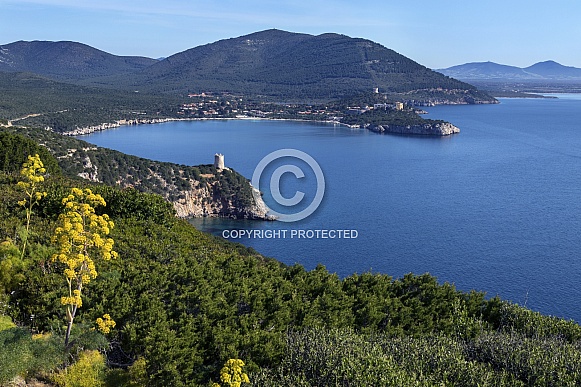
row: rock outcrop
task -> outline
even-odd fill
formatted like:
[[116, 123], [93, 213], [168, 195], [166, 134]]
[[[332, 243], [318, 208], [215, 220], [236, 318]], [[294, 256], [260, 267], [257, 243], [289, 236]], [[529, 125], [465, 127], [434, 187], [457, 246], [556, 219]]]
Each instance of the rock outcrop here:
[[[227, 199], [214, 195], [209, 185], [197, 186], [197, 187], [183, 192], [183, 197], [172, 202], [178, 216], [183, 218], [196, 217], [225, 217], [237, 219], [247, 219], [274, 220], [271, 216], [267, 215], [267, 208], [259, 194], [254, 196], [253, 205], [238, 205]], [[258, 192], [253, 186], [252, 188], [253, 192]]]
[[389, 133], [407, 135], [445, 136], [461, 132], [459, 128], [447, 122], [439, 122], [435, 123], [427, 123], [419, 125], [366, 125], [365, 128], [371, 131], [379, 133]]

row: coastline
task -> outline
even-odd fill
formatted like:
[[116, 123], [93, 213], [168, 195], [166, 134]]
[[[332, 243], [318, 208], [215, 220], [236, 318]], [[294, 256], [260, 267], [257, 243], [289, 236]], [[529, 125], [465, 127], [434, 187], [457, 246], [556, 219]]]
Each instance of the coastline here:
[[165, 118], [145, 119], [123, 120], [118, 120], [112, 123], [104, 123], [97, 125], [80, 128], [70, 131], [60, 133], [66, 136], [78, 136], [87, 135], [96, 132], [118, 128], [124, 126], [155, 124], [178, 121], [189, 121], [224, 120], [259, 120], [282, 121], [309, 122], [329, 124], [339, 125], [353, 128], [356, 126], [349, 125], [332, 120], [323, 121], [319, 120], [315, 120], [278, 118], [252, 117], [246, 116], [239, 116], [235, 117], [223, 117], [201, 118], [175, 118], [169, 117]]
[[[400, 126], [391, 126], [395, 129], [390, 131], [390, 125], [385, 125], [377, 127], [368, 124], [364, 125], [350, 125], [334, 120], [317, 120], [282, 118], [252, 117], [247, 116], [239, 116], [235, 117], [188, 118], [175, 118], [171, 117], [163, 118], [144, 119], [122, 120], [118, 120], [112, 123], [104, 123], [97, 125], [80, 128], [70, 131], [60, 133], [65, 136], [81, 136], [125, 126], [141, 125], [156, 124], [168, 122], [183, 121], [198, 121], [221, 120], [253, 120], [276, 121], [304, 122], [309, 123], [328, 124], [343, 126], [352, 129], [363, 129], [378, 133], [406, 134], [407, 130]], [[421, 125], [405, 126], [408, 130], [416, 127], [422, 127], [420, 132], [412, 130], [407, 134], [423, 136], [425, 134], [445, 136], [459, 132], [459, 130], [440, 134], [432, 132], [426, 134], [425, 130], [426, 126], [433, 126], [429, 123]]]
[[460, 133], [460, 129], [451, 123], [445, 122], [439, 122], [435, 123], [427, 122], [425, 124], [415, 125], [365, 125], [365, 128], [371, 131], [381, 134], [385, 133], [394, 134], [420, 136], [432, 136], [443, 137], [455, 134]]

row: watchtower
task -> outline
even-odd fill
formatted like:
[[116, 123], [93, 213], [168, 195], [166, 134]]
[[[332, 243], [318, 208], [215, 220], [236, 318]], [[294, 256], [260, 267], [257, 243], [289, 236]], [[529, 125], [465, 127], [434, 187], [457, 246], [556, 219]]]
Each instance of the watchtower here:
[[214, 167], [215, 167], [219, 170], [225, 169], [224, 156], [223, 154], [216, 153], [214, 159]]

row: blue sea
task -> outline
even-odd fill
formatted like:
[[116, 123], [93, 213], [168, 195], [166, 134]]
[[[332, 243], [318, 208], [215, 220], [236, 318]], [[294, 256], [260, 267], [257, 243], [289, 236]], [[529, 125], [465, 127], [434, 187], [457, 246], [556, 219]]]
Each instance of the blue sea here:
[[[428, 272], [443, 282], [454, 283], [458, 289], [485, 291], [489, 297], [496, 295], [544, 313], [581, 321], [581, 95], [559, 95], [554, 99], [502, 99], [499, 105], [441, 106], [429, 108], [426, 118], [447, 120], [460, 128], [462, 133], [445, 138], [384, 135], [339, 126], [287, 121], [243, 120], [186, 121], [126, 127], [79, 137], [92, 143], [142, 157], [191, 165], [213, 163], [215, 153], [225, 154], [225, 164], [251, 179], [259, 162], [270, 153], [282, 149], [300, 150], [311, 156], [320, 167], [326, 184], [321, 204], [309, 217], [297, 222], [234, 221], [225, 219], [196, 219], [191, 222], [198, 228], [218, 235], [237, 236], [242, 231], [257, 230], [252, 238], [230, 238], [288, 264], [298, 263], [311, 270], [319, 263], [341, 276], [370, 271], [400, 277], [409, 272], [419, 274]], [[300, 206], [313, 200], [320, 185], [308, 163], [297, 161], [298, 168], [307, 171], [302, 179], [289, 170], [279, 170], [279, 179], [268, 179], [275, 169], [293, 163], [291, 156], [277, 160], [264, 170], [260, 184], [266, 204], [278, 210], [269, 182], [277, 181], [282, 196], [287, 199], [299, 191], [305, 194]]]

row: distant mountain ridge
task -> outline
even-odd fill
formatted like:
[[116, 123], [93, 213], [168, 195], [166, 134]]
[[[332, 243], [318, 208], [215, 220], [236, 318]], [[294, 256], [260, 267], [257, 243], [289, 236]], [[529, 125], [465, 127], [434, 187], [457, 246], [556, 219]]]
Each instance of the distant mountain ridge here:
[[554, 61], [548, 61], [540, 62], [524, 68], [513, 66], [499, 64], [492, 62], [475, 62], [449, 67], [450, 68], [435, 70], [445, 75], [462, 80], [470, 81], [481, 80], [528, 81], [551, 80], [566, 81], [581, 81], [581, 68], [562, 65]]
[[0, 46], [0, 71], [26, 71], [64, 82], [135, 91], [178, 94], [193, 92], [221, 92], [259, 96], [285, 100], [333, 99], [378, 89], [382, 93], [405, 95], [406, 100], [443, 103], [485, 103], [496, 102], [491, 97], [468, 84], [442, 75], [396, 52], [369, 40], [331, 33], [312, 35], [271, 29], [195, 47], [160, 60], [148, 58], [115, 56], [80, 43], [68, 42], [17, 42]]
[[132, 73], [143, 69], [157, 62], [156, 59], [134, 56], [119, 56], [111, 54], [81, 43], [66, 41], [53, 42], [49, 41], [20, 41], [0, 46], [0, 71], [9, 72], [31, 72], [58, 80], [75, 81], [91, 78]]

